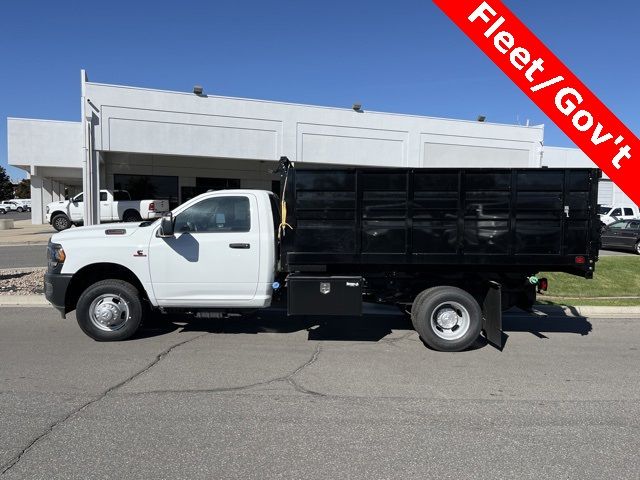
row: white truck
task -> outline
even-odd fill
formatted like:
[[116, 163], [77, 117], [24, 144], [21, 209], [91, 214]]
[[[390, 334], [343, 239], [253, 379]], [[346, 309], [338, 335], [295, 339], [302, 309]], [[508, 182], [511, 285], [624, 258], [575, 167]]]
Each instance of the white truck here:
[[31, 203], [30, 199], [12, 199], [10, 200], [6, 200], [0, 203], [0, 207], [6, 211], [15, 211], [21, 213], [27, 211], [31, 211]]
[[600, 219], [606, 226], [620, 220], [627, 220], [639, 218], [638, 208], [636, 206], [626, 205], [622, 206], [616, 205], [600, 205], [598, 208], [598, 212], [600, 216]]
[[[123, 190], [100, 190], [100, 222], [115, 222], [119, 221], [132, 222], [155, 219], [161, 217], [163, 213], [169, 210], [169, 200], [131, 200], [130, 194]], [[83, 192], [68, 200], [49, 203], [46, 207], [46, 221], [58, 231], [66, 230], [73, 225], [79, 225], [83, 223], [84, 218]]]
[[[45, 297], [63, 316], [76, 309], [76, 319], [84, 332], [97, 341], [124, 340], [134, 335], [151, 310], [191, 312], [211, 317], [243, 313], [267, 307], [286, 297], [288, 315], [349, 317], [362, 315], [363, 301], [396, 305], [410, 313], [414, 327], [430, 347], [448, 352], [466, 349], [484, 332], [488, 342], [501, 348], [503, 340], [501, 311], [514, 306], [531, 310], [537, 289], [546, 290], [547, 280], [535, 277], [538, 271], [560, 271], [591, 279], [598, 256], [600, 229], [596, 208], [598, 171], [594, 169], [548, 169], [478, 170], [468, 174], [462, 169], [409, 169], [297, 170], [284, 159], [281, 163], [284, 174], [282, 201], [268, 191], [239, 189], [208, 192], [194, 198], [155, 221], [82, 227], [54, 234], [48, 246], [48, 270], [45, 276]], [[567, 205], [557, 200], [569, 198]]]

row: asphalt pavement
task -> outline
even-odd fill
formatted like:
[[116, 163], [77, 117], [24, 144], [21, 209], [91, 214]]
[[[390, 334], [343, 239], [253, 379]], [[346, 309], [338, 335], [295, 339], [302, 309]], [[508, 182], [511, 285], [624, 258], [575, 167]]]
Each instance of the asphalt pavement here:
[[0, 219], [12, 219], [16, 221], [18, 220], [22, 220], [31, 219], [31, 212], [24, 212], [10, 211], [3, 215], [0, 215]]
[[639, 320], [514, 316], [504, 319], [508, 339], [503, 353], [484, 345], [462, 353], [441, 353], [426, 349], [404, 317], [391, 308], [358, 320], [289, 319], [277, 310], [243, 319], [185, 321], [182, 317], [145, 329], [137, 339], [116, 343], [97, 343], [82, 334], [72, 316], [64, 321], [50, 308], [0, 308], [0, 471], [6, 479], [63, 478], [257, 478], [451, 478], [636, 478], [640, 467], [640, 337]]
[[46, 254], [46, 245], [19, 245], [17, 246], [0, 246], [0, 269], [5, 268], [43, 267], [46, 267], [47, 263]]

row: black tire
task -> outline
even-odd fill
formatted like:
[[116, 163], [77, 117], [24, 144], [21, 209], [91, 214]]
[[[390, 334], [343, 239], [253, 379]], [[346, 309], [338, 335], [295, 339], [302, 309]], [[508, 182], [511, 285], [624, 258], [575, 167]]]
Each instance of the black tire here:
[[[144, 310], [140, 294], [136, 288], [126, 281], [111, 279], [98, 282], [87, 288], [79, 298], [76, 308], [76, 315], [79, 326], [87, 335], [97, 341], [120, 341], [128, 339], [136, 333], [142, 324]], [[104, 325], [100, 327], [98, 321], [93, 319], [97, 316], [91, 314], [91, 309], [97, 306], [92, 303], [102, 297], [107, 297], [103, 300], [99, 301], [97, 305], [106, 303], [119, 304], [123, 301], [128, 313], [115, 318], [113, 330]], [[119, 318], [122, 324], [115, 325]]]
[[22, 213], [23, 212], [23, 208], [21, 207], [17, 207], [17, 211], [18, 213]]
[[142, 220], [142, 218], [138, 211], [133, 210], [129, 210], [124, 212], [123, 218], [123, 222], [138, 222]]
[[[477, 340], [481, 333], [483, 316], [480, 306], [474, 297], [460, 288], [448, 286], [441, 286], [427, 289], [416, 296], [411, 311], [411, 318], [414, 328], [427, 345], [436, 350], [448, 352], [462, 351], [470, 346]], [[432, 316], [443, 309], [447, 309], [457, 315], [455, 324], [451, 329], [439, 328], [436, 321], [432, 322]], [[455, 333], [460, 327], [464, 330]], [[451, 338], [442, 338], [450, 335]]]
[[2, 209], [0, 209], [0, 215], [4, 215], [6, 214], [6, 210]]
[[51, 220], [51, 225], [58, 231], [62, 231], [67, 229], [71, 227], [72, 223], [68, 217], [64, 214], [56, 214]]

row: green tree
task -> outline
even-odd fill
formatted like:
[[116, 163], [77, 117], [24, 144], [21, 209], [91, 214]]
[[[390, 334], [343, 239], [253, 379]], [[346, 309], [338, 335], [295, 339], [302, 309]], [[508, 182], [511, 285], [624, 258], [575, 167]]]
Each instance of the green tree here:
[[16, 198], [22, 199], [26, 199], [30, 198], [30, 179], [22, 179], [17, 185], [15, 190], [15, 194]]
[[4, 167], [0, 166], [0, 200], [5, 200], [13, 198], [13, 186], [7, 173]]

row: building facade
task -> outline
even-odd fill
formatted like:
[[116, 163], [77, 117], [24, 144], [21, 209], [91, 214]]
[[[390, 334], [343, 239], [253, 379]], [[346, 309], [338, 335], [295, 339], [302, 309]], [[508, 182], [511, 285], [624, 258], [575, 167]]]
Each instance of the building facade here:
[[488, 167], [593, 166], [580, 150], [543, 148], [544, 126], [506, 125], [355, 110], [157, 90], [89, 82], [84, 71], [80, 74], [82, 115], [79, 123], [8, 118], [9, 164], [24, 169], [32, 179], [32, 217], [34, 224], [43, 222], [46, 204], [64, 197], [65, 187], [70, 194], [85, 190], [85, 218], [89, 224], [99, 222], [99, 188], [128, 190], [134, 198], [167, 198], [173, 207], [209, 189], [242, 188], [277, 189], [277, 178], [271, 173], [281, 155], [306, 166], [321, 166]]

